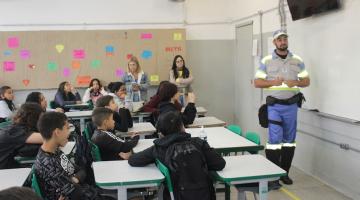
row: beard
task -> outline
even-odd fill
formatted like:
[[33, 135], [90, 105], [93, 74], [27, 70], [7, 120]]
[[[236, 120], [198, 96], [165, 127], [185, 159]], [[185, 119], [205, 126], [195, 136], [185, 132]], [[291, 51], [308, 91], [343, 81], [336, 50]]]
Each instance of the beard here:
[[288, 47], [287, 45], [283, 45], [281, 46], [277, 46], [276, 49], [280, 51], [287, 51]]

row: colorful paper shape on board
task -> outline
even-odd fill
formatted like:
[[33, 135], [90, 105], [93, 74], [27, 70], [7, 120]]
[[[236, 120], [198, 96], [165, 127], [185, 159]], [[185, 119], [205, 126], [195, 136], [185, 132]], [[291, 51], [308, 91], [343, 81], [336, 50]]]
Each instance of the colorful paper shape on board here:
[[174, 46], [176, 47], [165, 47], [165, 52], [178, 52], [182, 51], [182, 47], [178, 46]]
[[91, 63], [91, 67], [95, 69], [99, 68], [101, 65], [101, 61], [99, 60], [93, 60]]
[[14, 61], [4, 61], [3, 64], [3, 71], [6, 72], [10, 72], [15, 71], [16, 65]]
[[126, 58], [128, 59], [128, 60], [132, 58], [134, 56], [131, 54], [127, 54]]
[[8, 50], [4, 51], [3, 54], [4, 56], [8, 56], [12, 55], [12, 51]]
[[28, 86], [30, 82], [30, 80], [29, 79], [26, 79], [22, 80], [22, 81], [25, 86]]
[[23, 59], [29, 59], [31, 55], [30, 51], [28, 50], [21, 50], [20, 53], [20, 57]]
[[49, 62], [47, 66], [47, 69], [50, 71], [56, 71], [58, 68], [57, 64], [54, 62]]
[[178, 41], [182, 40], [182, 33], [174, 33], [173, 36], [173, 40]]
[[159, 80], [159, 75], [151, 75], [150, 77], [150, 81], [153, 82], [158, 82]]
[[144, 50], [141, 55], [142, 58], [145, 59], [150, 59], [152, 56], [152, 51], [148, 50]]
[[85, 51], [82, 49], [75, 49], [77, 50], [73, 50], [73, 58], [76, 59], [84, 59], [85, 57]]
[[78, 85], [84, 85], [88, 86], [89, 85], [91, 80], [91, 76], [77, 76], [76, 80]]
[[117, 68], [115, 71], [115, 75], [118, 77], [123, 77], [125, 75], [125, 71], [121, 68]]
[[36, 67], [36, 65], [34, 64], [30, 64], [27, 66], [31, 69], [35, 69]]
[[114, 46], [110, 45], [107, 45], [105, 48], [106, 56], [113, 56], [114, 54]]
[[63, 76], [65, 77], [69, 77], [71, 73], [71, 69], [67, 67], [66, 66], [63, 70]]
[[10, 48], [18, 48], [19, 46], [19, 39], [16, 37], [9, 37], [7, 41], [9, 49]]
[[153, 35], [152, 37], [152, 33], [141, 33], [141, 39], [152, 39]]
[[55, 48], [58, 53], [62, 53], [62, 52], [64, 49], [64, 45], [62, 44], [57, 44], [55, 47]]
[[72, 61], [72, 69], [80, 69], [81, 65], [80, 61], [76, 60], [73, 60], [75, 61]]

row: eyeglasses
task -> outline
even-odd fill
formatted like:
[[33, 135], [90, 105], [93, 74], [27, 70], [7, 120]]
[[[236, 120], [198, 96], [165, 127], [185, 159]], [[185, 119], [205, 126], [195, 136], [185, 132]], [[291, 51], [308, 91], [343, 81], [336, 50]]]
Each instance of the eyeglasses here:
[[184, 61], [182, 60], [176, 60], [176, 63], [182, 63]]

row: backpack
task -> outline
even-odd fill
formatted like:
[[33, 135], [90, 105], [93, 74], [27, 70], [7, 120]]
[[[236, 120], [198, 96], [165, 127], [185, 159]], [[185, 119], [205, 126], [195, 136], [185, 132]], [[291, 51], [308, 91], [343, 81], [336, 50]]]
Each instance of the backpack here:
[[268, 119], [268, 115], [267, 104], [263, 104], [259, 109], [258, 114], [259, 124], [264, 128], [268, 128], [269, 121]]
[[196, 143], [189, 140], [170, 145], [167, 149], [165, 155], [165, 165], [169, 167], [172, 183], [173, 181], [175, 199], [179, 200], [192, 199], [212, 199], [211, 187], [210, 187], [212, 183], [209, 174], [206, 161], [204, 156], [200, 148]]

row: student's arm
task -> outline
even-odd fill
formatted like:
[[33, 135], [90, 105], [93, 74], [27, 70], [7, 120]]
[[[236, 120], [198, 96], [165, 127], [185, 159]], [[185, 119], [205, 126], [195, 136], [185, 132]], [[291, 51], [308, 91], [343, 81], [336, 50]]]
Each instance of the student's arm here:
[[100, 93], [104, 96], [109, 94], [104, 88], [103, 86], [100, 90]]
[[225, 167], [226, 163], [226, 162], [220, 154], [216, 152], [213, 148], [211, 148], [207, 142], [202, 140], [198, 138], [194, 139], [198, 142], [196, 143], [201, 143], [202, 148], [201, 146], [202, 152], [203, 152], [207, 163], [208, 169], [209, 170], [213, 171], [217, 171], [221, 170]]
[[90, 96], [90, 92], [91, 88], [87, 88], [84, 94], [82, 101], [83, 103], [87, 103], [90, 99], [91, 100]]
[[29, 137], [26, 139], [25, 143], [30, 144], [41, 144], [43, 143], [43, 139], [40, 133], [36, 132], [32, 132], [34, 133], [31, 133]]
[[177, 84], [176, 81], [174, 73], [172, 69], [171, 69], [169, 73], [169, 82], [176, 84]]
[[80, 92], [75, 91], [77, 92], [73, 93], [75, 97], [75, 101], [81, 101], [81, 97], [79, 93]]
[[140, 167], [145, 166], [152, 163], [155, 163], [155, 159], [154, 154], [155, 147], [153, 146], [149, 148], [137, 153], [131, 155], [129, 159], [128, 160], [129, 165], [137, 167]]
[[[118, 154], [118, 153], [123, 152], [129, 152], [137, 145], [139, 138], [139, 136], [136, 136], [130, 140], [125, 142], [119, 138], [115, 136], [117, 138], [113, 138], [107, 135], [105, 137], [101, 137], [101, 140], [104, 140], [102, 141], [98, 141], [102, 144], [99, 144], [95, 143], [101, 148], [103, 148], [110, 149]], [[106, 133], [102, 133], [100, 134], [104, 134]]]
[[188, 78], [184, 78], [180, 79], [180, 83], [186, 85], [190, 85], [193, 81], [194, 79], [192, 75], [190, 73]]

